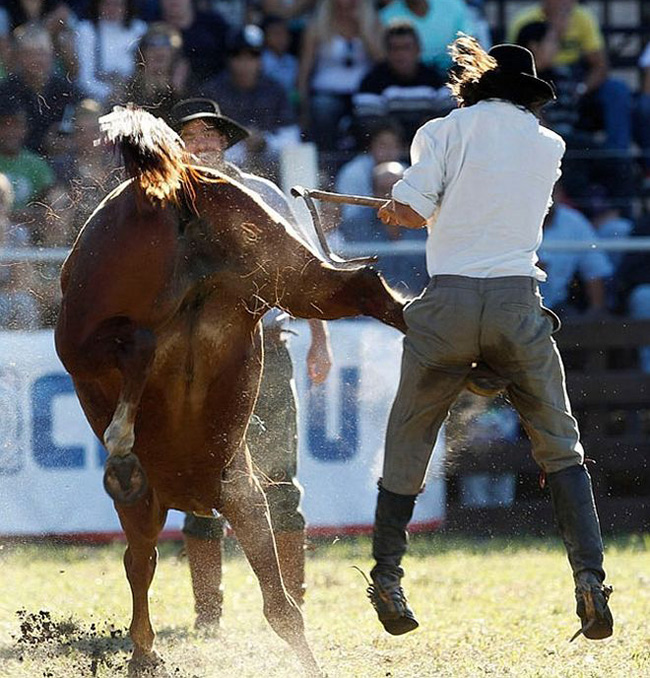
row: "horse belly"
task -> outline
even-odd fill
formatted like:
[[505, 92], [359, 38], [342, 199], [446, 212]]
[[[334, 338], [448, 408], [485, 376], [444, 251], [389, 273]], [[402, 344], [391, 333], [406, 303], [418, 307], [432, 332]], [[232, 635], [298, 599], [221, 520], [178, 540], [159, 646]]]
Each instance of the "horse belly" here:
[[250, 412], [257, 383], [257, 373], [247, 357], [231, 349], [242, 341], [211, 323], [197, 323], [190, 337], [181, 327], [159, 338], [155, 360], [139, 413], [134, 449], [164, 503], [170, 507], [200, 511], [213, 508], [218, 497], [220, 481], [224, 467], [239, 448]]

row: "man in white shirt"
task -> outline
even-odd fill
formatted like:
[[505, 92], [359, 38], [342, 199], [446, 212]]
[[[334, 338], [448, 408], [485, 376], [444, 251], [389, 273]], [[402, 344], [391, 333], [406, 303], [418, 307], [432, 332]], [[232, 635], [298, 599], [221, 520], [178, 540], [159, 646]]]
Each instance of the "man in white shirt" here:
[[399, 388], [390, 415], [374, 526], [372, 583], [368, 594], [387, 632], [398, 636], [419, 626], [400, 585], [403, 574], [400, 561], [406, 551], [408, 526], [417, 495], [421, 491], [437, 434], [451, 406], [467, 383], [473, 365], [481, 361], [508, 383], [507, 393], [531, 439], [534, 457], [546, 476], [558, 525], [566, 547], [574, 577], [580, 633], [595, 640], [612, 634], [613, 620], [607, 602], [611, 589], [604, 585], [603, 546], [583, 449], [567, 396], [561, 359], [551, 335], [560, 326], [556, 316], [542, 306], [538, 284], [546, 275], [536, 266], [544, 216], [549, 206], [565, 146], [560, 136], [541, 126], [535, 114], [555, 95], [551, 86], [536, 76], [533, 55], [517, 45], [498, 45], [486, 54], [473, 38], [456, 39], [451, 52], [458, 67], [450, 86], [461, 107], [444, 118], [429, 121], [416, 133], [411, 150], [412, 165], [392, 190], [392, 198], [378, 211], [383, 223], [416, 228], [428, 226], [427, 265], [431, 281], [422, 295], [406, 306], [404, 317], [407, 324]]

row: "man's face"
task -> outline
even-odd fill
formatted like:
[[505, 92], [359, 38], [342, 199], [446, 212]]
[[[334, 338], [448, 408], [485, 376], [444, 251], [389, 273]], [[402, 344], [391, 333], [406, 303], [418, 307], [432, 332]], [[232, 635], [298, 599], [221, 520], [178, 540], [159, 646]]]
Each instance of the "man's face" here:
[[215, 166], [223, 163], [223, 155], [227, 147], [228, 140], [225, 134], [216, 128], [206, 119], [195, 119], [183, 125], [181, 131], [181, 136], [185, 144], [187, 151], [191, 153], [208, 166]]
[[392, 71], [401, 76], [408, 76], [412, 75], [416, 72], [420, 56], [420, 48], [416, 38], [412, 35], [394, 35], [389, 38], [387, 44], [387, 61]]

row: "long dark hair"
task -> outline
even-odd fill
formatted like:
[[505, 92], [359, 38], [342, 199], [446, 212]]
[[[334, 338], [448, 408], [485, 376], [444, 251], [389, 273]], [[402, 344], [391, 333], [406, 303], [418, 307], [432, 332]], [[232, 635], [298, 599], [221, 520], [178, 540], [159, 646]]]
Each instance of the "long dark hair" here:
[[449, 86], [460, 107], [467, 107], [487, 99], [503, 99], [537, 114], [543, 105], [548, 102], [548, 97], [541, 96], [538, 92], [515, 85], [498, 67], [498, 62], [484, 50], [475, 38], [463, 34], [451, 44], [449, 50], [455, 65], [451, 72]]

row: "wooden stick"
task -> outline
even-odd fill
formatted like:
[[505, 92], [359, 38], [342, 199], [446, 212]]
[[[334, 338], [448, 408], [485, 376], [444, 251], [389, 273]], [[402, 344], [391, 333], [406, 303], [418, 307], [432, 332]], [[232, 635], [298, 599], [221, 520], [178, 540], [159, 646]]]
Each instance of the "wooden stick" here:
[[302, 189], [311, 197], [320, 200], [329, 202], [347, 204], [359, 205], [366, 206], [378, 209], [386, 203], [387, 199], [353, 195], [341, 194], [327, 191], [307, 189]]

